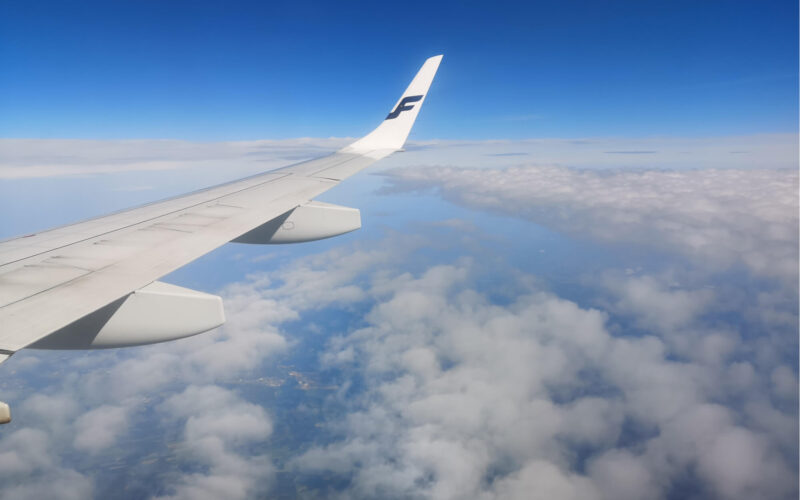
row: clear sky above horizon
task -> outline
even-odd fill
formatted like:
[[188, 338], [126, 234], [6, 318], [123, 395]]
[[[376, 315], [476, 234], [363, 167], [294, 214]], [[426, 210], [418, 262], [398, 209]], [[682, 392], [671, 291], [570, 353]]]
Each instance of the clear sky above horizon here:
[[626, 2], [507, 2], [488, 9], [484, 3], [408, 3], [234, 2], [65, 2], [5, 3], [0, 9], [0, 137], [49, 138], [168, 138], [216, 140], [363, 135], [381, 119], [425, 57], [443, 52], [445, 59], [431, 93], [432, 102], [411, 139], [512, 139], [532, 137], [642, 136], [708, 136], [797, 132], [797, 2]]

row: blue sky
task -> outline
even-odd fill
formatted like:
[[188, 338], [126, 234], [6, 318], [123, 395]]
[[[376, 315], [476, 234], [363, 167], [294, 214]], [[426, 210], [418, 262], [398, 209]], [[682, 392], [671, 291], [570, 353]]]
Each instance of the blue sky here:
[[178, 138], [194, 140], [219, 140], [362, 135], [378, 122], [425, 57], [442, 52], [446, 57], [431, 93], [431, 104], [411, 139], [475, 139], [610, 136], [710, 136], [797, 132], [797, 2], [619, 2], [536, 2], [500, 3], [490, 9], [482, 2], [358, 3], [284, 2], [10, 2], [0, 8], [0, 137], [59, 138]]

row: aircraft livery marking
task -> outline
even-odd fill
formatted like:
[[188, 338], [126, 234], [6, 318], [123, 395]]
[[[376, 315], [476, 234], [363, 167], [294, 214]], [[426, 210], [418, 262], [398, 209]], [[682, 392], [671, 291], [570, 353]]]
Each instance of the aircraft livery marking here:
[[408, 104], [422, 100], [423, 95], [416, 95], [414, 96], [409, 96], [405, 97], [401, 100], [397, 106], [386, 118], [386, 120], [393, 119], [399, 116], [401, 112], [410, 110], [414, 108], [414, 105]]

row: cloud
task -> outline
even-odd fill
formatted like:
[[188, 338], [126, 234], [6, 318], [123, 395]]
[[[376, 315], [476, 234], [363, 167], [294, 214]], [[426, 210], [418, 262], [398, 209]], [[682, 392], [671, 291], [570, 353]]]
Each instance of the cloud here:
[[[684, 357], [714, 365], [724, 364], [735, 351], [741, 340], [736, 328], [716, 324], [706, 325], [703, 320], [716, 317], [721, 314], [718, 304], [727, 304], [724, 290], [715, 290], [702, 285], [699, 289], [677, 284], [674, 277], [668, 273], [663, 275], [627, 275], [609, 271], [594, 281], [603, 289], [603, 297], [597, 301], [603, 308], [621, 318], [626, 318], [639, 330], [657, 334], [669, 347], [671, 351]], [[772, 356], [770, 362], [779, 362], [781, 358]]]
[[264, 409], [243, 400], [231, 391], [215, 386], [189, 386], [182, 393], [172, 396], [161, 405], [161, 410], [171, 419], [186, 420], [183, 441], [187, 464], [197, 463], [203, 468], [203, 472], [184, 473], [172, 480], [171, 493], [157, 498], [170, 499], [214, 499], [221, 498], [240, 499], [251, 498], [264, 489], [273, 475], [272, 466], [267, 455], [254, 455], [242, 453], [252, 441], [264, 441], [272, 432], [272, 424]]
[[[610, 269], [590, 277], [570, 277], [582, 285], [580, 302], [553, 293], [543, 279], [510, 267], [503, 249], [477, 223], [454, 217], [420, 223], [381, 240], [336, 247], [325, 252], [274, 263], [274, 271], [255, 273], [222, 289], [229, 323], [214, 332], [167, 344], [118, 351], [61, 354], [22, 351], [5, 364], [4, 389], [17, 396], [14, 421], [0, 439], [0, 498], [92, 497], [108, 495], [109, 464], [120, 459], [131, 482], [147, 485], [138, 495], [165, 498], [245, 498], [269, 495], [283, 478], [309, 495], [345, 498], [658, 498], [701, 496], [728, 498], [791, 498], [797, 495], [797, 292], [764, 284], [761, 277], [783, 278], [797, 267], [797, 173], [782, 171], [586, 171], [557, 167], [525, 166], [486, 171], [428, 166], [391, 173], [396, 188], [438, 187], [447, 198], [463, 204], [544, 223], [582, 238], [656, 248], [660, 255], [676, 253], [689, 259], [688, 270]], [[330, 397], [305, 398], [280, 412], [235, 381], [261, 377], [282, 359], [322, 343], [321, 355], [302, 353], [329, 388]], [[659, 151], [645, 156], [669, 163], [682, 143], [665, 148], [665, 141], [590, 140], [576, 145], [550, 140], [435, 145], [388, 160], [497, 152], [488, 162], [517, 162], [502, 152], [556, 151], [566, 147], [616, 151]], [[236, 157], [278, 161], [269, 144], [210, 145], [198, 154], [190, 144], [168, 141], [177, 163], [167, 168], [184, 168], [200, 153], [220, 162]], [[149, 159], [133, 159], [132, 150], [160, 146], [155, 142], [103, 152], [83, 172], [113, 170], [102, 162], [118, 153], [130, 169], [149, 168]], [[299, 440], [272, 445], [282, 437], [278, 426], [306, 417], [314, 427]], [[712, 277], [702, 269], [723, 270], [742, 266], [751, 273], [734, 283]], [[304, 154], [305, 144], [287, 144], [285, 154]], [[297, 331], [308, 329], [315, 337], [310, 343]], [[604, 155], [632, 162], [638, 155]], [[30, 165], [48, 165], [30, 157]]]
[[[681, 355], [664, 342], [665, 329], [645, 327], [645, 335], [612, 334], [618, 328], [609, 313], [585, 308], [534, 287], [502, 307], [471, 287], [474, 264], [467, 260], [455, 265], [437, 265], [414, 277], [403, 273], [374, 276], [365, 293], [374, 301], [365, 326], [333, 340], [323, 360], [335, 367], [351, 370], [367, 386], [364, 394], [341, 394], [341, 403], [350, 410], [341, 421], [330, 424], [340, 438], [334, 443], [310, 449], [293, 462], [300, 473], [336, 473], [349, 482], [342, 497], [513, 498], [661, 498], [680, 493], [729, 498], [788, 498], [796, 493], [796, 477], [790, 461], [797, 448], [787, 454], [782, 450], [786, 429], [769, 429], [750, 421], [737, 401], [760, 399], [756, 387], [721, 394], [719, 389], [727, 375], [727, 364]], [[691, 305], [688, 311], [669, 329], [706, 327]], [[623, 288], [650, 287], [665, 293], [662, 285], [635, 277]], [[693, 292], [676, 292], [666, 299], [682, 304]], [[759, 372], [757, 386], [770, 384], [770, 373]], [[643, 306], [640, 320], [648, 326], [654, 319]], [[739, 342], [732, 347], [743, 357], [749, 348]], [[795, 411], [785, 417], [796, 423]]]
[[421, 167], [393, 170], [388, 174], [396, 189], [438, 188], [446, 199], [463, 205], [528, 219], [580, 237], [589, 237], [606, 243], [643, 245], [659, 251], [680, 253], [713, 270], [724, 270], [736, 265], [744, 266], [755, 274], [795, 282], [798, 269], [798, 175], [796, 170], [705, 170], [671, 171], [641, 170], [587, 171], [559, 167], [520, 166], [494, 170], [442, 167]]
[[[349, 139], [307, 139], [301, 139], [198, 143], [189, 141], [148, 139], [140, 140], [21, 139], [0, 139], [0, 179], [36, 178], [59, 176], [185, 169], [219, 169], [230, 172], [236, 169], [267, 170], [298, 161], [327, 154], [347, 144]], [[135, 186], [120, 189], [148, 189], [150, 186]]]
[[619, 297], [613, 306], [616, 312], [631, 313], [644, 328], [666, 331], [674, 330], [692, 323], [696, 318], [707, 310], [714, 297], [713, 291], [708, 289], [698, 290], [689, 290], [679, 287], [671, 287], [665, 286], [664, 280], [654, 276], [646, 275], [621, 278], [613, 275], [607, 275], [604, 285]]
[[116, 406], [105, 405], [94, 409], [80, 416], [75, 425], [77, 433], [74, 440], [74, 445], [77, 449], [94, 453], [107, 448], [114, 443], [115, 439], [126, 426], [127, 422], [127, 416], [124, 408]]
[[606, 151], [603, 153], [608, 154], [630, 154], [634, 155], [651, 154], [655, 154], [658, 152], [656, 151], [651, 150], [639, 151], [634, 150], [630, 150], [628, 151]]
[[[374, 168], [382, 169], [410, 164], [463, 165], [493, 168], [514, 165], [517, 156], [531, 156], [540, 165], [561, 165], [583, 168], [616, 168], [620, 167], [683, 168], [690, 162], [693, 168], [752, 168], [756, 161], [759, 168], [797, 168], [797, 142], [794, 134], [760, 134], [762, 135], [702, 138], [652, 137], [648, 138], [583, 138], [470, 141], [433, 141], [407, 144], [406, 153], [384, 160]], [[194, 173], [206, 171], [226, 172], [228, 180], [330, 153], [352, 142], [352, 138], [300, 138], [296, 139], [218, 142], [197, 142], [161, 139], [120, 140], [36, 139], [0, 139], [0, 179], [36, 178], [133, 172], [151, 172], [192, 169]], [[146, 189], [154, 179], [138, 180], [133, 187], [123, 186], [116, 189]]]
[[[55, 364], [48, 361], [50, 380], [42, 386], [35, 386], [15, 407], [15, 420], [9, 427], [24, 426], [0, 438], [0, 478], [5, 484], [0, 498], [86, 498], [107, 493], [96, 486], [109, 472], [106, 463], [117, 463], [129, 454], [142, 453], [136, 442], [160, 433], [181, 435], [174, 452], [179, 459], [160, 473], [146, 492], [149, 496], [163, 491], [162, 498], [250, 498], [268, 490], [275, 472], [268, 455], [251, 450], [252, 442], [262, 442], [270, 437], [274, 425], [267, 411], [218, 383], [250, 372], [266, 359], [287, 350], [287, 339], [276, 330], [279, 323], [296, 317], [296, 312], [270, 298], [256, 296], [258, 289], [233, 286], [223, 292], [230, 322], [213, 332], [181, 341], [140, 348], [61, 355]], [[57, 354], [40, 351], [24, 351], [15, 355], [3, 368], [33, 357], [53, 360]], [[165, 452], [157, 446], [144, 454]], [[138, 481], [132, 464], [131, 481]], [[32, 376], [22, 371], [19, 375], [23, 380]], [[61, 369], [72, 373], [61, 377]]]
[[584, 169], [638, 168], [679, 170], [690, 169], [797, 169], [798, 146], [795, 134], [762, 134], [747, 136], [707, 137], [621, 137], [559, 138], [541, 138], [517, 140], [457, 141], [429, 141], [406, 146], [407, 154], [397, 155], [381, 162], [378, 169], [412, 165], [461, 166], [476, 168], [501, 168], [519, 165], [517, 156], [526, 155], [533, 164], [540, 166], [559, 166]]
[[0, 493], [0, 498], [12, 500], [51, 498], [80, 499], [91, 498], [93, 491], [92, 481], [83, 475], [59, 464], [59, 457], [53, 455], [53, 446], [52, 439], [45, 431], [29, 428], [23, 428], [3, 436], [0, 442], [0, 477], [4, 485]]
[[[176, 464], [157, 477], [155, 490], [160, 498], [245, 498], [266, 494], [275, 486], [276, 468], [266, 445], [276, 424], [271, 413], [219, 381], [259, 369], [262, 361], [302, 346], [286, 327], [320, 314], [349, 315], [348, 327], [335, 329], [319, 361], [340, 379], [326, 404], [340, 408], [317, 421], [329, 437], [318, 442], [295, 443], [284, 469], [301, 488], [332, 498], [664, 498], [676, 495], [789, 498], [796, 494], [796, 395], [796, 369], [758, 356], [742, 338], [738, 320], [710, 315], [728, 295], [725, 289], [681, 286], [670, 275], [610, 273], [597, 278], [598, 308], [582, 306], [549, 292], [537, 279], [498, 263], [486, 264], [469, 253], [471, 245], [449, 235], [463, 232], [464, 225], [450, 219], [410, 236], [391, 233], [381, 241], [346, 246], [292, 260], [271, 272], [256, 273], [223, 289], [230, 323], [222, 330], [182, 341], [127, 351], [99, 353], [71, 362], [82, 376], [55, 383], [19, 404], [27, 427], [0, 440], [0, 463], [21, 494], [38, 495], [41, 478], [63, 477], [70, 494], [87, 496], [95, 486], [92, 471], [76, 469], [68, 457], [77, 452], [88, 463], [119, 452], [113, 448], [146, 418], [148, 433], [174, 434]], [[490, 271], [511, 293], [500, 303], [477, 285], [477, 275]], [[421, 266], [420, 259], [435, 235], [459, 247]], [[784, 338], [794, 335], [791, 324], [755, 318]], [[462, 237], [484, 242], [487, 236], [472, 225]], [[719, 331], [726, 342], [701, 349]], [[139, 412], [144, 398], [150, 401], [146, 414]], [[21, 449], [27, 439], [39, 444]]]

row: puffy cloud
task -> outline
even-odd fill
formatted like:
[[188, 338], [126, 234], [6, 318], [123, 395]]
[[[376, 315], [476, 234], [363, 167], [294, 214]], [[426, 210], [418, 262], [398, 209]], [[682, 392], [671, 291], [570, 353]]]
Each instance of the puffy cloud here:
[[606, 283], [607, 287], [615, 292], [618, 298], [613, 306], [616, 311], [634, 315], [643, 327], [648, 328], [668, 331], [688, 325], [706, 311], [714, 296], [712, 290], [688, 290], [684, 288], [665, 286], [664, 280], [660, 280], [653, 276], [644, 275], [624, 278], [609, 276]]
[[[795, 435], [788, 426], [770, 428], [755, 421], [738, 402], [744, 399], [760, 405], [757, 414], [777, 413], [797, 425], [796, 411], [782, 412], [759, 397], [760, 389], [779, 379], [792, 383], [792, 372], [755, 372], [751, 364], [729, 364], [711, 356], [689, 356], [665, 341], [677, 331], [705, 329], [701, 311], [715, 296], [690, 290], [669, 290], [654, 277], [628, 277], [629, 282], [618, 283], [621, 309], [641, 323], [644, 335], [612, 334], [618, 329], [609, 313], [584, 308], [534, 287], [502, 307], [471, 287], [474, 264], [465, 259], [458, 264], [433, 266], [417, 276], [381, 271], [366, 285], [365, 294], [374, 301], [364, 326], [332, 341], [324, 359], [333, 366], [347, 368], [367, 386], [364, 394], [340, 394], [349, 414], [331, 426], [340, 440], [307, 451], [293, 462], [300, 474], [334, 472], [349, 481], [343, 497], [512, 498], [659, 498], [679, 494], [710, 495], [725, 498], [788, 498], [796, 494], [796, 474], [791, 470], [797, 446], [783, 447]], [[747, 371], [750, 383], [721, 392], [730, 370]], [[678, 319], [663, 322], [665, 311], [650, 311], [649, 299], [675, 304]], [[645, 289], [643, 303], [626, 304], [624, 298], [639, 287]], [[747, 357], [748, 348], [735, 338], [730, 350]]]
[[[178, 470], [164, 470], [158, 488], [148, 492], [164, 491], [168, 498], [249, 498], [268, 489], [273, 475], [273, 467], [267, 455], [253, 452], [249, 445], [268, 439], [272, 432], [272, 422], [266, 410], [245, 400], [216, 382], [250, 372], [267, 358], [285, 351], [288, 345], [285, 337], [277, 331], [277, 325], [298, 315], [295, 311], [271, 298], [258, 296], [258, 288], [234, 285], [223, 291], [230, 320], [224, 327], [214, 332], [176, 342], [140, 348], [58, 356], [72, 374], [66, 377], [58, 375], [61, 368], [54, 366], [56, 376], [48, 383], [37, 387], [16, 406], [15, 421], [8, 426], [29, 425], [0, 439], [0, 479], [5, 479], [2, 494], [10, 498], [90, 498], [105, 470], [95, 471], [99, 462], [120, 460], [122, 440], [143, 438], [130, 433], [139, 432], [144, 419], [147, 434], [182, 430], [182, 437], [176, 448]], [[54, 360], [56, 353], [22, 351], [13, 357], [4, 367], [29, 357]], [[159, 412], [146, 411], [155, 405]], [[22, 369], [20, 377], [31, 376]]]
[[713, 434], [713, 439], [700, 454], [698, 461], [698, 473], [708, 479], [718, 493], [725, 498], [777, 498], [791, 493], [796, 485], [792, 481], [792, 473], [786, 463], [770, 449], [768, 442], [761, 436], [740, 427], [728, 427]]
[[[177, 342], [117, 353], [101, 353], [73, 361], [83, 375], [63, 382], [60, 389], [31, 396], [20, 405], [33, 428], [25, 430], [39, 445], [23, 452], [10, 436], [0, 444], [0, 459], [20, 491], [33, 491], [41, 477], [68, 477], [78, 493], [92, 490], [91, 477], [62, 464], [58, 458], [71, 446], [90, 457], [112, 449], [142, 416], [136, 413], [143, 397], [155, 401], [154, 428], [178, 428], [177, 456], [182, 467], [162, 477], [159, 490], [163, 498], [250, 497], [264, 493], [275, 483], [275, 469], [263, 444], [273, 433], [273, 417], [217, 380], [258, 368], [263, 359], [302, 345], [282, 331], [283, 326], [325, 311], [350, 314], [359, 318], [331, 338], [320, 359], [342, 379], [331, 401], [342, 410], [319, 422], [333, 438], [317, 445], [299, 447], [287, 470], [308, 488], [334, 476], [318, 493], [345, 498], [662, 498], [678, 495], [788, 498], [796, 493], [796, 377], [793, 366], [766, 362], [744, 341], [739, 317], [721, 319], [713, 313], [730, 298], [725, 289], [679, 285], [672, 275], [607, 273], [597, 278], [597, 308], [584, 307], [547, 291], [537, 279], [507, 268], [483, 269], [486, 264], [468, 255], [408, 270], [429, 241], [420, 235], [391, 235], [382, 242], [342, 247], [294, 260], [272, 272], [254, 274], [223, 289], [230, 323], [217, 332]], [[759, 342], [793, 335], [791, 310], [780, 302], [763, 300], [787, 315], [759, 317], [761, 327], [775, 331]], [[500, 304], [476, 286], [476, 275], [489, 270], [513, 292]], [[438, 225], [434, 231], [462, 231], [460, 224]], [[736, 303], [727, 306], [747, 312]]]
[[477, 169], [450, 167], [418, 167], [393, 170], [389, 174], [397, 189], [438, 188], [445, 198], [464, 205], [528, 219], [582, 237], [588, 236], [609, 243], [634, 243], [651, 247], [663, 252], [677, 252], [713, 269], [719, 270], [742, 264], [755, 273], [795, 282], [798, 270], [798, 175], [796, 170], [625, 170], [601, 171], [579, 170], [561, 167], [529, 165], [497, 169]]
[[776, 395], [781, 398], [785, 398], [791, 400], [796, 400], [798, 395], [798, 383], [797, 378], [790, 368], [786, 365], [782, 365], [777, 367], [772, 371], [771, 378], [773, 385], [773, 390]]
[[704, 286], [697, 289], [675, 283], [670, 275], [627, 275], [608, 271], [598, 281], [606, 293], [600, 301], [604, 309], [618, 316], [631, 319], [635, 328], [657, 334], [668, 346], [673, 353], [712, 365], [722, 365], [734, 352], [741, 339], [735, 329], [724, 326], [700, 326], [703, 319], [719, 314], [717, 303], [721, 300], [713, 289]]
[[53, 454], [54, 443], [48, 433], [39, 429], [26, 427], [4, 435], [0, 443], [0, 479], [4, 485], [0, 492], [0, 498], [10, 500], [51, 498], [80, 499], [91, 498], [93, 491], [93, 484], [89, 478], [59, 463], [59, 457]]
[[[409, 271], [409, 265], [425, 247], [426, 238], [396, 235], [376, 244], [347, 247], [301, 258], [272, 272], [255, 274], [224, 289], [230, 323], [216, 332], [182, 341], [118, 353], [100, 353], [74, 362], [82, 377], [61, 383], [62, 390], [32, 395], [20, 405], [35, 428], [24, 431], [41, 444], [23, 452], [18, 438], [0, 441], [0, 462], [20, 490], [35, 492], [40, 477], [68, 477], [76, 492], [92, 491], [92, 478], [59, 462], [67, 446], [90, 455], [111, 449], [141, 416], [135, 412], [143, 398], [155, 398], [154, 426], [180, 429], [176, 453], [182, 467], [161, 478], [162, 498], [246, 498], [267, 492], [276, 472], [267, 453], [253, 448], [271, 437], [274, 420], [261, 408], [216, 381], [257, 368], [263, 358], [286, 352], [293, 344], [281, 326], [324, 310], [358, 315], [355, 326], [333, 336], [320, 359], [339, 373], [341, 388], [332, 397], [343, 412], [320, 422], [334, 438], [323, 444], [299, 449], [289, 468], [300, 484], [320, 484], [310, 477], [338, 478], [321, 490], [327, 496], [353, 497], [508, 498], [660, 498], [682, 493], [726, 497], [790, 497], [796, 493], [796, 438], [797, 413], [788, 405], [797, 378], [791, 366], [763, 365], [737, 334], [724, 336], [732, 343], [708, 348], [713, 354], [694, 355], [717, 331], [737, 331], [735, 321], [722, 328], [708, 314], [725, 295], [721, 291], [677, 286], [668, 276], [609, 274], [600, 277], [602, 309], [588, 308], [554, 295], [524, 273], [503, 268], [491, 270], [515, 293], [499, 304], [474, 284], [482, 262], [467, 256]], [[635, 333], [621, 328], [621, 319], [637, 325]]]
[[[517, 472], [498, 481], [494, 489], [497, 498], [513, 500], [555, 499], [574, 500], [589, 500], [598, 498], [597, 491], [586, 478], [574, 474], [566, 473], [551, 463], [543, 460], [533, 460]], [[625, 467], [625, 481], [631, 481], [632, 467]], [[622, 490], [629, 491], [630, 487]], [[625, 498], [620, 496], [615, 498]]]
[[74, 446], [78, 449], [94, 453], [105, 449], [114, 443], [119, 433], [126, 428], [127, 416], [124, 408], [117, 406], [104, 405], [81, 415], [75, 424], [76, 435], [74, 441]]
[[638, 499], [658, 498], [663, 495], [659, 490], [659, 486], [651, 472], [641, 458], [632, 452], [624, 449], [611, 449], [592, 461], [588, 469], [596, 494], [609, 499], [631, 500]]
[[170, 397], [160, 406], [169, 418], [186, 419], [184, 431], [184, 443], [187, 463], [199, 463], [204, 471], [185, 474], [173, 480], [172, 492], [167, 496], [158, 498], [181, 499], [252, 498], [259, 490], [263, 490], [273, 474], [273, 470], [267, 455], [244, 455], [241, 450], [254, 441], [263, 441], [272, 433], [272, 424], [264, 409], [243, 400], [232, 392], [216, 386], [190, 386], [181, 393]]

